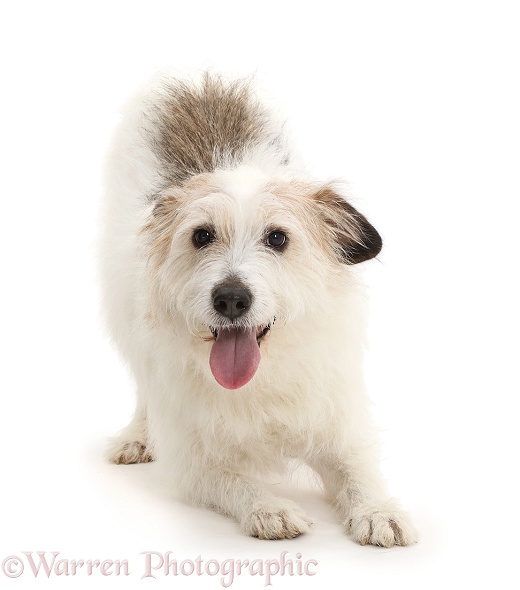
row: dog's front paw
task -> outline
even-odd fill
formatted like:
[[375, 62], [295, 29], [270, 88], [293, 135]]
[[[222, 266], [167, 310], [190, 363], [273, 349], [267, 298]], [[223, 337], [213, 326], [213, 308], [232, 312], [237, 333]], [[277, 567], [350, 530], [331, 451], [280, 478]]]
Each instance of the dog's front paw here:
[[111, 461], [117, 464], [124, 464], [145, 463], [153, 461], [154, 457], [151, 451], [147, 445], [140, 441], [128, 441], [116, 439], [111, 444], [107, 452], [107, 458]]
[[389, 502], [379, 506], [369, 505], [362, 505], [354, 508], [345, 523], [347, 531], [354, 540], [362, 545], [371, 544], [386, 547], [391, 547], [395, 545], [406, 546], [417, 542], [418, 535], [409, 518], [395, 503]]
[[310, 519], [305, 515], [298, 505], [289, 500], [278, 499], [258, 502], [254, 505], [251, 510], [241, 521], [241, 529], [244, 534], [262, 539], [288, 539], [296, 537], [306, 532], [312, 523]]

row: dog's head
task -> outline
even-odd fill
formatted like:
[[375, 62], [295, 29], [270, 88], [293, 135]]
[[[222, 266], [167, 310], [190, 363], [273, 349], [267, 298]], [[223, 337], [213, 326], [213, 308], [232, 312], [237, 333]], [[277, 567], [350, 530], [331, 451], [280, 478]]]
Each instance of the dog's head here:
[[260, 361], [260, 347], [276, 322], [276, 329], [309, 313], [329, 313], [327, 294], [340, 282], [344, 267], [373, 258], [381, 249], [381, 238], [373, 226], [330, 185], [318, 185], [290, 180], [274, 181], [244, 168], [196, 176], [183, 186], [166, 191], [159, 197], [145, 229], [149, 249], [150, 269], [156, 295], [154, 300], [161, 309], [152, 311], [180, 318], [194, 337], [212, 342], [209, 361], [213, 375], [220, 385], [231, 390], [242, 387], [254, 376]]

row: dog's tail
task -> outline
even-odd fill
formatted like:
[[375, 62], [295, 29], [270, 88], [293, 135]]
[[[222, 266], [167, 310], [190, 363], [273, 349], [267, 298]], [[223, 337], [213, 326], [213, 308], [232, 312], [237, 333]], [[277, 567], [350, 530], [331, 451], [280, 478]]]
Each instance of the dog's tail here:
[[137, 200], [153, 201], [155, 196], [168, 187], [182, 184], [195, 175], [236, 167], [241, 164], [256, 164], [269, 169], [294, 165], [293, 150], [289, 147], [285, 126], [276, 109], [268, 109], [257, 100], [251, 78], [229, 80], [206, 71], [198, 81], [180, 79], [168, 74], [160, 73], [150, 82], [142, 86], [123, 109], [122, 120], [115, 135], [107, 170], [107, 184], [117, 183], [117, 188], [129, 197], [138, 196]]
[[277, 161], [277, 165], [288, 163], [289, 154], [282, 126], [277, 124], [271, 113], [259, 103], [253, 92], [251, 80], [245, 79], [226, 81], [220, 76], [205, 72], [198, 83], [163, 77], [158, 80], [157, 91], [145, 113], [147, 134], [155, 155], [161, 164], [163, 174], [168, 184], [180, 184], [197, 174], [212, 172], [217, 169], [233, 167], [266, 153]]

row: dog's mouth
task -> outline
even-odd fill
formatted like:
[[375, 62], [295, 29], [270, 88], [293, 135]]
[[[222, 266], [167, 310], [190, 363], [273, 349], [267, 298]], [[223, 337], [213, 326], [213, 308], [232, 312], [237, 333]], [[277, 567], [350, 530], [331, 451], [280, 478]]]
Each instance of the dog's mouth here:
[[[262, 340], [270, 331], [272, 326], [276, 319], [275, 317], [272, 321], [267, 324], [260, 327], [256, 328], [256, 340], [259, 347]], [[227, 326], [220, 328], [209, 326], [211, 332], [214, 340], [217, 340], [220, 330], [245, 330], [244, 328], [240, 328], [232, 326]]]
[[214, 339], [210, 355], [210, 368], [217, 382], [224, 388], [233, 390], [241, 387], [248, 383], [256, 373], [261, 359], [260, 348], [261, 342], [269, 333], [274, 322], [274, 320], [265, 325], [251, 328], [237, 327], [231, 325], [217, 328], [209, 326]]

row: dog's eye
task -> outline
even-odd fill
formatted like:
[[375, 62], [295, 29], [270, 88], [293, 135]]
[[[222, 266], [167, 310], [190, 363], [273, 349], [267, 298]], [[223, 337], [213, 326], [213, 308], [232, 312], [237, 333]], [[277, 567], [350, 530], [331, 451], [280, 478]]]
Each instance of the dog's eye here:
[[209, 230], [205, 229], [199, 229], [194, 232], [193, 237], [193, 242], [196, 247], [200, 248], [208, 244], [214, 240], [214, 236]]
[[284, 232], [277, 230], [270, 233], [267, 238], [267, 245], [277, 249], [282, 249], [286, 242], [286, 236]]

